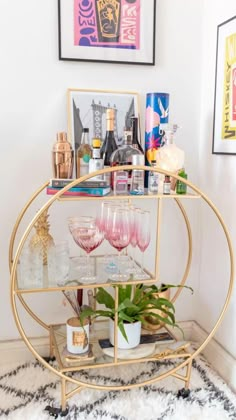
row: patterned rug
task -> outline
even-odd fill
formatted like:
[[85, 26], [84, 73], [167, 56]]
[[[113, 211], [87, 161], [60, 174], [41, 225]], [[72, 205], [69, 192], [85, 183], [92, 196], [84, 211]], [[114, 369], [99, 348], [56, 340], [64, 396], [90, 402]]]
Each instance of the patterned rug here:
[[[174, 378], [167, 378], [152, 385], [125, 391], [98, 391], [90, 389], [85, 389], [71, 398], [68, 403], [69, 412], [63, 419], [96, 420], [217, 420], [236, 419], [236, 396], [203, 358], [199, 357], [193, 363], [191, 382], [191, 391], [187, 398], [183, 398], [178, 391], [183, 387], [183, 383]], [[44, 408], [48, 405], [55, 407], [60, 407], [60, 381], [56, 376], [37, 362], [13, 366], [8, 366], [0, 368], [0, 418], [10, 420], [44, 420], [52, 418]], [[153, 374], [161, 372], [172, 367], [173, 362], [169, 361], [164, 365], [157, 362], [151, 362], [123, 367], [95, 370], [88, 372], [82, 372], [82, 379], [97, 382], [107, 384], [120, 384], [133, 383], [150, 378]]]

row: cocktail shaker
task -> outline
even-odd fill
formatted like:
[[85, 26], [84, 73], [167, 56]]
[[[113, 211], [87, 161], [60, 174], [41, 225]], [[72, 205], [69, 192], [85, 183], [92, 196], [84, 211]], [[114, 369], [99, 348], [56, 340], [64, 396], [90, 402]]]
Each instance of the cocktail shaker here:
[[72, 178], [74, 161], [74, 152], [72, 149], [71, 143], [67, 141], [67, 136], [66, 132], [58, 132], [57, 135], [57, 140], [53, 147], [52, 152], [52, 158], [53, 174], [54, 178], [61, 178], [68, 179]]

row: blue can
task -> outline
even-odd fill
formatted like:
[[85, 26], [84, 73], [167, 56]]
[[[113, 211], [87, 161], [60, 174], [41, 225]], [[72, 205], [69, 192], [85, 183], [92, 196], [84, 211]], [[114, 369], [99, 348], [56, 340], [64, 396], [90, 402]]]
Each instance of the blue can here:
[[156, 153], [162, 142], [162, 131], [160, 125], [163, 124], [167, 124], [169, 119], [169, 93], [147, 93], [146, 98], [146, 104], [145, 127], [145, 164], [150, 165], [152, 160], [156, 160]]

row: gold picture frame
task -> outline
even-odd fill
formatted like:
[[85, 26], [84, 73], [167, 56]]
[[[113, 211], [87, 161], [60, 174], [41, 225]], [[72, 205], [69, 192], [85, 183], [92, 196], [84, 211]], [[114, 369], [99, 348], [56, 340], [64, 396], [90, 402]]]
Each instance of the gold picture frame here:
[[117, 139], [117, 145], [120, 146], [123, 140], [123, 134], [124, 128], [131, 128], [131, 116], [140, 117], [140, 101], [138, 92], [125, 91], [91, 90], [72, 88], [68, 88], [67, 93], [68, 125], [68, 138], [71, 143], [76, 155], [77, 150], [81, 142], [82, 128], [89, 128], [89, 132], [90, 140], [95, 137], [103, 140], [105, 136], [106, 126], [106, 108], [115, 108], [116, 112], [115, 129], [115, 135]]

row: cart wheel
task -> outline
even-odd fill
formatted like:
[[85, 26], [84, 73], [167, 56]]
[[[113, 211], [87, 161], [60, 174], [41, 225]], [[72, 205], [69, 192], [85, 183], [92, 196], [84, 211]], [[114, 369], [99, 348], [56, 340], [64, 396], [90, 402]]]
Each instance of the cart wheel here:
[[183, 388], [179, 390], [177, 394], [177, 398], [181, 398], [185, 399], [189, 397], [188, 396], [190, 395], [190, 390], [188, 389]]
[[67, 415], [69, 411], [68, 408], [65, 410], [63, 412], [61, 406], [60, 408], [56, 408], [48, 405], [48, 406], [45, 407], [45, 411], [49, 411], [48, 412], [50, 416], [51, 417], [58, 418], [59, 414], [62, 417], [68, 416]]
[[53, 362], [57, 359], [53, 356], [51, 357], [49, 357], [51, 356], [46, 356], [42, 358], [48, 363]]

